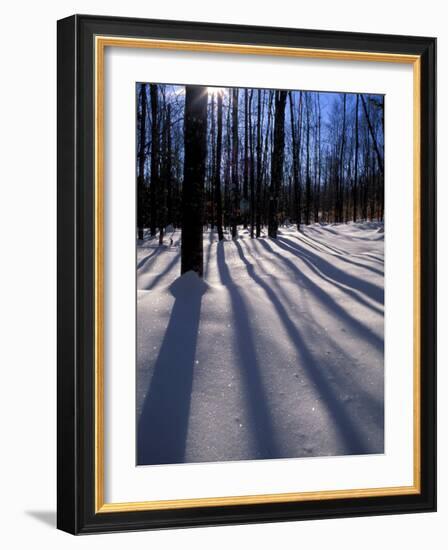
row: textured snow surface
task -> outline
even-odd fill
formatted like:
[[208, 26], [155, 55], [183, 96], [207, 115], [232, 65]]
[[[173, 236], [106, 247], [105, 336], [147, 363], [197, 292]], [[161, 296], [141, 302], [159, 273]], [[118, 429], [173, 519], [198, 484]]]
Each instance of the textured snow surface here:
[[180, 232], [167, 233], [164, 246], [157, 246], [157, 237], [137, 244], [137, 464], [157, 464], [380, 453], [384, 452], [384, 283], [384, 235], [382, 223], [307, 225], [300, 234], [293, 226], [280, 228], [278, 240], [267, 238], [251, 239], [247, 230], [240, 229], [238, 240], [218, 242], [215, 232], [204, 232], [204, 280], [191, 271], [180, 278]]

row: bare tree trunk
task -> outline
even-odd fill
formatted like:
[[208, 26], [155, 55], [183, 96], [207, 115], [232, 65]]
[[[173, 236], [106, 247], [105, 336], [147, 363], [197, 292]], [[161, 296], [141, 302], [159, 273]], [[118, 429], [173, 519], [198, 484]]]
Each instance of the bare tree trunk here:
[[166, 161], [167, 183], [166, 181], [167, 189], [167, 221], [169, 224], [173, 224], [173, 195], [172, 190], [173, 182], [172, 153], [172, 147], [171, 124], [171, 105], [168, 105], [167, 116], [167, 140]]
[[159, 139], [158, 116], [158, 88], [156, 84], [150, 84], [151, 112], [152, 127], [151, 128], [151, 169], [150, 192], [150, 233], [152, 237], [156, 234], [157, 226], [157, 198], [159, 161], [158, 157], [159, 151]]
[[214, 180], [216, 169], [216, 132], [215, 109], [215, 93], [212, 93], [211, 98], [211, 118], [210, 141], [211, 157], [210, 168], [211, 166], [210, 175], [210, 192], [209, 196], [210, 206], [210, 224], [211, 230], [213, 230], [215, 221], [215, 200], [214, 202], [215, 194]]
[[229, 104], [227, 109], [226, 126], [226, 162], [224, 178], [224, 212], [223, 216], [224, 220], [224, 227], [228, 228], [230, 224], [230, 219], [231, 203], [230, 199], [231, 155], [231, 116], [230, 118], [231, 110], [230, 105], [231, 97], [229, 93]]
[[167, 147], [169, 127], [168, 124], [166, 103], [165, 90], [162, 89], [163, 108], [162, 111], [163, 116], [162, 137], [162, 143], [160, 156], [162, 160], [162, 164], [160, 170], [160, 174], [158, 184], [158, 209], [159, 241], [159, 246], [163, 245], [164, 234], [166, 222], [166, 193], [168, 176], [167, 169], [168, 168], [167, 161]]
[[[244, 125], [245, 129], [244, 138], [244, 161], [243, 184], [243, 192], [244, 208], [246, 209], [248, 201], [249, 173], [249, 112], [248, 114], [249, 104], [248, 91], [247, 87], [244, 91]], [[243, 213], [243, 220], [244, 228], [247, 228], [247, 215], [246, 210]]]
[[310, 165], [310, 101], [309, 92], [305, 92], [306, 96], [306, 162], [306, 167], [305, 190], [305, 224], [309, 226], [310, 220], [311, 194], [311, 188]]
[[[289, 92], [290, 116], [291, 125], [292, 143], [293, 171], [294, 197], [294, 204], [295, 206], [293, 214], [296, 222], [298, 231], [300, 231], [301, 217], [301, 195], [299, 173], [299, 163], [300, 145], [298, 144], [297, 133], [294, 116], [294, 109], [292, 96], [292, 92]], [[300, 94], [299, 105], [301, 105], [302, 99], [302, 91]]]
[[367, 130], [365, 138], [364, 166], [363, 201], [363, 217], [367, 222], [368, 216], [368, 192], [370, 173], [370, 135]]
[[269, 202], [269, 222], [268, 233], [271, 238], [277, 238], [278, 226], [278, 208], [280, 187], [283, 179], [284, 147], [285, 135], [284, 136], [285, 110], [287, 91], [276, 91], [275, 108], [274, 139], [271, 164], [271, 180]]
[[319, 221], [320, 199], [321, 161], [321, 115], [320, 98], [320, 94], [318, 93], [316, 98], [317, 104], [316, 141], [315, 139], [315, 184], [313, 205], [314, 207], [314, 220], [317, 224]]
[[301, 91], [299, 95], [299, 101], [297, 126], [297, 147], [298, 151], [297, 155], [298, 167], [298, 193], [299, 203], [297, 208], [298, 210], [298, 229], [300, 232], [300, 225], [302, 222], [302, 164], [301, 156], [302, 142], [303, 102], [303, 92]]
[[221, 241], [224, 239], [222, 223], [222, 208], [221, 185], [221, 168], [222, 146], [222, 93], [218, 90], [217, 99], [217, 134], [216, 147], [215, 178], [215, 189], [216, 211], [216, 222], [219, 240]]
[[356, 94], [355, 120], [355, 161], [354, 174], [353, 197], [353, 222], [356, 222], [357, 218], [357, 206], [358, 184], [358, 166], [359, 144], [359, 124], [358, 120], [359, 98], [359, 94]]
[[255, 226], [255, 184], [254, 151], [254, 140], [252, 118], [252, 103], [254, 91], [251, 89], [249, 100], [249, 119], [248, 123], [249, 135], [249, 175], [250, 197], [250, 234], [251, 238], [254, 238]]
[[345, 143], [346, 121], [346, 95], [344, 92], [343, 97], [343, 120], [340, 151], [339, 162], [338, 189], [337, 212], [337, 222], [343, 222], [343, 192], [344, 170], [344, 161]]
[[261, 200], [260, 211], [260, 215], [262, 215], [260, 225], [260, 235], [256, 234], [259, 236], [261, 235], [261, 225], [265, 222], [266, 218], [266, 190], [267, 186], [266, 181], [263, 186], [263, 179], [266, 178], [267, 180], [267, 168], [269, 145], [269, 138], [271, 134], [272, 107], [272, 103], [274, 96], [274, 91], [270, 91], [268, 96], [267, 119], [267, 124], [263, 154], [262, 171], [261, 170], [262, 177]]
[[137, 193], [138, 200], [137, 205], [137, 216], [138, 238], [143, 241], [144, 235], [144, 217], [145, 189], [144, 178], [146, 143], [146, 130], [147, 108], [147, 103], [146, 84], [141, 85], [141, 109], [140, 132], [139, 163], [139, 169]]
[[256, 194], [256, 237], [259, 238], [261, 234], [261, 196], [262, 174], [262, 149], [261, 126], [261, 112], [262, 104], [261, 97], [262, 91], [258, 88], [257, 99], [257, 144], [256, 148], [257, 160], [257, 171]]
[[181, 274], [191, 270], [196, 272], [201, 278], [203, 274], [203, 202], [207, 147], [207, 88], [200, 86], [186, 86], [185, 100], [184, 163], [184, 177], [182, 197], [182, 236], [181, 259]]
[[232, 107], [232, 191], [233, 195], [232, 228], [232, 238], [236, 239], [238, 235], [237, 224], [238, 226], [239, 204], [239, 174], [238, 165], [239, 159], [238, 136], [238, 100], [239, 90], [235, 88], [231, 91], [233, 92]]

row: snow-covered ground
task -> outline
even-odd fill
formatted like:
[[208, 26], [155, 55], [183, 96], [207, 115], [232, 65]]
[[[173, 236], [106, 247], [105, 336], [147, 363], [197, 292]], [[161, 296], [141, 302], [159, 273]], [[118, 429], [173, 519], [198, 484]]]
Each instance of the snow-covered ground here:
[[204, 280], [191, 272], [180, 277], [180, 232], [168, 233], [163, 247], [157, 247], [157, 239], [148, 239], [137, 245], [137, 380], [138, 464], [157, 464], [376, 453], [384, 452], [384, 328], [383, 305], [384, 232], [382, 224], [372, 222], [362, 224], [310, 225], [300, 233], [293, 227], [281, 227], [277, 240], [266, 238], [252, 239], [246, 230], [240, 230], [239, 240], [218, 242], [215, 232], [204, 232]]

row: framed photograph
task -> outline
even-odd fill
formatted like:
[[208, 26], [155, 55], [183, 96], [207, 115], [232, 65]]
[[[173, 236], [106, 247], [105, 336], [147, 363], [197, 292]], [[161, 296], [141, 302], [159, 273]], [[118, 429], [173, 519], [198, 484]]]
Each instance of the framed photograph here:
[[436, 39], [430, 38], [74, 15], [58, 22], [58, 528], [74, 534], [189, 526], [215, 525], [431, 511], [436, 509], [435, 382], [436, 331], [435, 158]]

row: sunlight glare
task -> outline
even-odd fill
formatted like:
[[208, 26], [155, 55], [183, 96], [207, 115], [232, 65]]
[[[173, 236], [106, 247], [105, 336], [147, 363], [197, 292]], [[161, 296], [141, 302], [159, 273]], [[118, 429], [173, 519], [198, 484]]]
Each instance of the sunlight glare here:
[[221, 95], [225, 95], [227, 90], [226, 88], [219, 87], [213, 86], [209, 86], [208, 88], [207, 86], [207, 91], [211, 94], [217, 95], [219, 92]]

